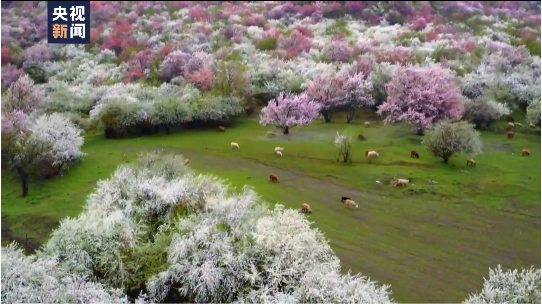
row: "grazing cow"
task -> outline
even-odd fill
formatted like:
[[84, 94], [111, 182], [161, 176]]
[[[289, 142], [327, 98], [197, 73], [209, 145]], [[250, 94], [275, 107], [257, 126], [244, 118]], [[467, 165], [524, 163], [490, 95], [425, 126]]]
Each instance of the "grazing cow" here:
[[343, 203], [347, 200], [351, 199], [351, 198], [343, 196], [341, 198], [341, 202], [343, 202]]
[[270, 174], [269, 177], [272, 182], [280, 182], [278, 176], [274, 174]]
[[184, 164], [187, 165], [191, 162], [190, 161], [189, 159], [185, 159]]
[[530, 151], [527, 149], [523, 149], [521, 152], [522, 156], [530, 156]]
[[517, 127], [522, 127], [524, 126], [520, 123], [517, 122], [513, 124]]
[[511, 139], [514, 137], [514, 132], [507, 132], [507, 136], [510, 140]]
[[506, 128], [509, 129], [516, 127], [514, 126], [516, 125], [512, 122], [508, 122], [510, 123], [507, 123]]
[[536, 125], [534, 123], [530, 123], [529, 126], [531, 128], [536, 128]]
[[369, 163], [371, 163], [373, 158], [375, 158], [379, 157], [379, 155], [376, 151], [372, 151], [368, 150], [365, 152], [365, 156], [369, 159]]
[[352, 200], [348, 199], [344, 201], [344, 203], [346, 207], [351, 208], [358, 208], [358, 207], [357, 203]]
[[364, 124], [365, 127], [371, 127], [371, 123], [369, 121], [365, 121]]
[[312, 211], [309, 205], [305, 203], [304, 202], [301, 206], [301, 212], [306, 213], [310, 213], [308, 214], [312, 213]]
[[411, 153], [411, 159], [412, 157], [416, 158], [419, 158], [419, 154], [418, 151], [414, 150], [412, 150]]
[[220, 132], [225, 132], [225, 127], [221, 126], [219, 126], [218, 129]]
[[282, 157], [282, 152], [280, 151], [275, 151], [275, 154], [281, 157]]
[[268, 137], [272, 138], [276, 137], [276, 133], [272, 131], [268, 131], [267, 134]]
[[413, 180], [410, 178], [408, 179], [396, 179], [395, 186], [405, 186], [410, 182]]
[[474, 160], [470, 158], [466, 160], [468, 161], [466, 162], [467, 166], [476, 166], [476, 164]]
[[234, 142], [231, 143], [231, 148], [233, 149], [236, 148], [234, 149], [239, 149], [239, 144]]

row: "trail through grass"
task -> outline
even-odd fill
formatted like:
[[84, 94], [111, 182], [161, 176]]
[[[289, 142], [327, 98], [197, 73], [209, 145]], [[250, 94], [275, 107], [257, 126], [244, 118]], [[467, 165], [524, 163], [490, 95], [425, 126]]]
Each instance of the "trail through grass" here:
[[[84, 150], [88, 154], [82, 165], [74, 168], [62, 178], [30, 185], [30, 196], [21, 199], [19, 185], [2, 176], [2, 244], [13, 238], [35, 247], [45, 240], [61, 218], [78, 215], [88, 195], [95, 187], [98, 180], [108, 178], [119, 164], [133, 162], [140, 152], [156, 149], [165, 149], [184, 155], [191, 160], [190, 166], [198, 172], [215, 174], [239, 189], [245, 185], [252, 186], [270, 204], [280, 203], [297, 210], [302, 203], [309, 203], [313, 210], [310, 220], [325, 233], [346, 271], [361, 272], [382, 284], [390, 284], [394, 299], [403, 302], [460, 302], [471, 292], [480, 289], [489, 268], [501, 264], [507, 267], [540, 267], [540, 137], [518, 133], [513, 140], [506, 139], [506, 135], [482, 132], [485, 154], [476, 157], [477, 167], [473, 168], [465, 166], [466, 155], [455, 155], [448, 165], [430, 155], [420, 144], [421, 138], [403, 127], [385, 127], [376, 119], [372, 120], [373, 127], [364, 129], [367, 141], [356, 141], [352, 164], [337, 163], [333, 139], [336, 131], [342, 131], [349, 125], [342, 123], [314, 123], [307, 127], [293, 129], [289, 136], [278, 134], [277, 138], [266, 138], [266, 132], [274, 129], [260, 127], [256, 119], [240, 119], [224, 133], [213, 130], [187, 131], [173, 134], [120, 140], [105, 140], [101, 134], [88, 134]], [[385, 182], [394, 177], [414, 179], [411, 186], [395, 188]], [[341, 196], [351, 196], [359, 205], [359, 209], [351, 210], [345, 208], [340, 201]], [[363, 155], [367, 149], [377, 150], [381, 157], [369, 165]], [[281, 183], [271, 183], [267, 178], [271, 172], [281, 177]], [[283, 157], [274, 156], [273, 151], [276, 146], [284, 147]], [[420, 159], [409, 158], [412, 149], [420, 151]], [[530, 148], [531, 157], [521, 157], [520, 150]], [[231, 150], [231, 141], [240, 143], [240, 150]], [[348, 127], [361, 129], [362, 120]], [[439, 183], [431, 186], [427, 180], [434, 180]]]

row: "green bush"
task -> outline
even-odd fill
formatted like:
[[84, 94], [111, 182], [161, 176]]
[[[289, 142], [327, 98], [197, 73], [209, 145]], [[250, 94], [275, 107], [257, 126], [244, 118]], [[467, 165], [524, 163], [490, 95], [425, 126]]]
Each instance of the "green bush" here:
[[261, 51], [267, 51], [274, 50], [277, 48], [278, 44], [278, 39], [275, 37], [269, 37], [259, 41], [256, 45], [256, 48]]
[[528, 39], [524, 39], [524, 43], [526, 48], [527, 48], [532, 56], [541, 56], [541, 44], [538, 42], [537, 42], [535, 38], [526, 38]]

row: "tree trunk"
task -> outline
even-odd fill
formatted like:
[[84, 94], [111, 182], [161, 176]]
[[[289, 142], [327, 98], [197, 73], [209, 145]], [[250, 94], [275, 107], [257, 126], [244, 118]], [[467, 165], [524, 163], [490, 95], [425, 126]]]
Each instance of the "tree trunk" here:
[[170, 128], [169, 124], [165, 124], [166, 134], [170, 134]]
[[22, 197], [26, 197], [28, 195], [29, 189], [28, 173], [23, 170], [20, 170], [20, 175], [22, 187]]
[[287, 135], [288, 133], [289, 135], [289, 127], [284, 127], [283, 130], [283, 134]]
[[355, 111], [356, 110], [348, 110], [347, 113], [347, 123], [350, 123], [354, 117]]
[[424, 134], [424, 129], [420, 128], [416, 130], [418, 131], [417, 132], [416, 135], [421, 136], [425, 135]]
[[452, 155], [445, 154], [447, 155], [443, 155], [443, 157], [442, 155], [443, 161], [446, 165], [448, 163], [451, 156]]
[[331, 121], [331, 117], [330, 113], [326, 112], [322, 112], [322, 114], [326, 123], [332, 122]]

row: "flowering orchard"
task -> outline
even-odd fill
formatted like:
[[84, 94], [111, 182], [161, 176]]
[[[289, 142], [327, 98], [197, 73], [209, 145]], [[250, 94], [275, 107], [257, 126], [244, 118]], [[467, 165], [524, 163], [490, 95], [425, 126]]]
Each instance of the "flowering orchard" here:
[[[23, 196], [27, 196], [32, 179], [60, 177], [71, 167], [85, 160], [83, 131], [100, 130], [107, 139], [168, 133], [196, 126], [215, 126], [259, 110], [260, 125], [272, 125], [287, 134], [320, 119], [328, 123], [343, 113], [350, 124], [360, 109], [377, 112], [386, 124], [403, 123], [422, 135], [427, 130], [426, 144], [446, 161], [453, 152], [479, 151], [481, 142], [467, 120], [480, 130], [515, 111], [526, 117], [525, 123], [540, 127], [541, 73], [540, 44], [540, 1], [481, 1], [358, 1], [342, 2], [274, 1], [250, 2], [130, 1], [91, 1], [90, 45], [47, 45], [47, 1], [3, 1], [2, 10], [1, 70], [2, 106], [2, 167], [21, 183]], [[81, 216], [64, 220], [39, 255], [26, 258], [15, 246], [2, 249], [2, 302], [89, 302], [164, 302], [358, 302], [393, 303], [387, 287], [380, 287], [364, 277], [340, 274], [339, 262], [321, 234], [296, 212], [278, 207], [268, 212], [255, 193], [225, 194], [226, 187], [221, 182], [187, 172], [178, 159], [164, 164], [147, 154], [141, 167], [121, 166], [109, 180], [100, 182]], [[516, 275], [493, 271], [480, 294], [471, 296], [470, 302], [540, 302], [540, 271]], [[499, 290], [501, 280], [513, 291]], [[337, 135], [338, 149], [345, 142]]]

